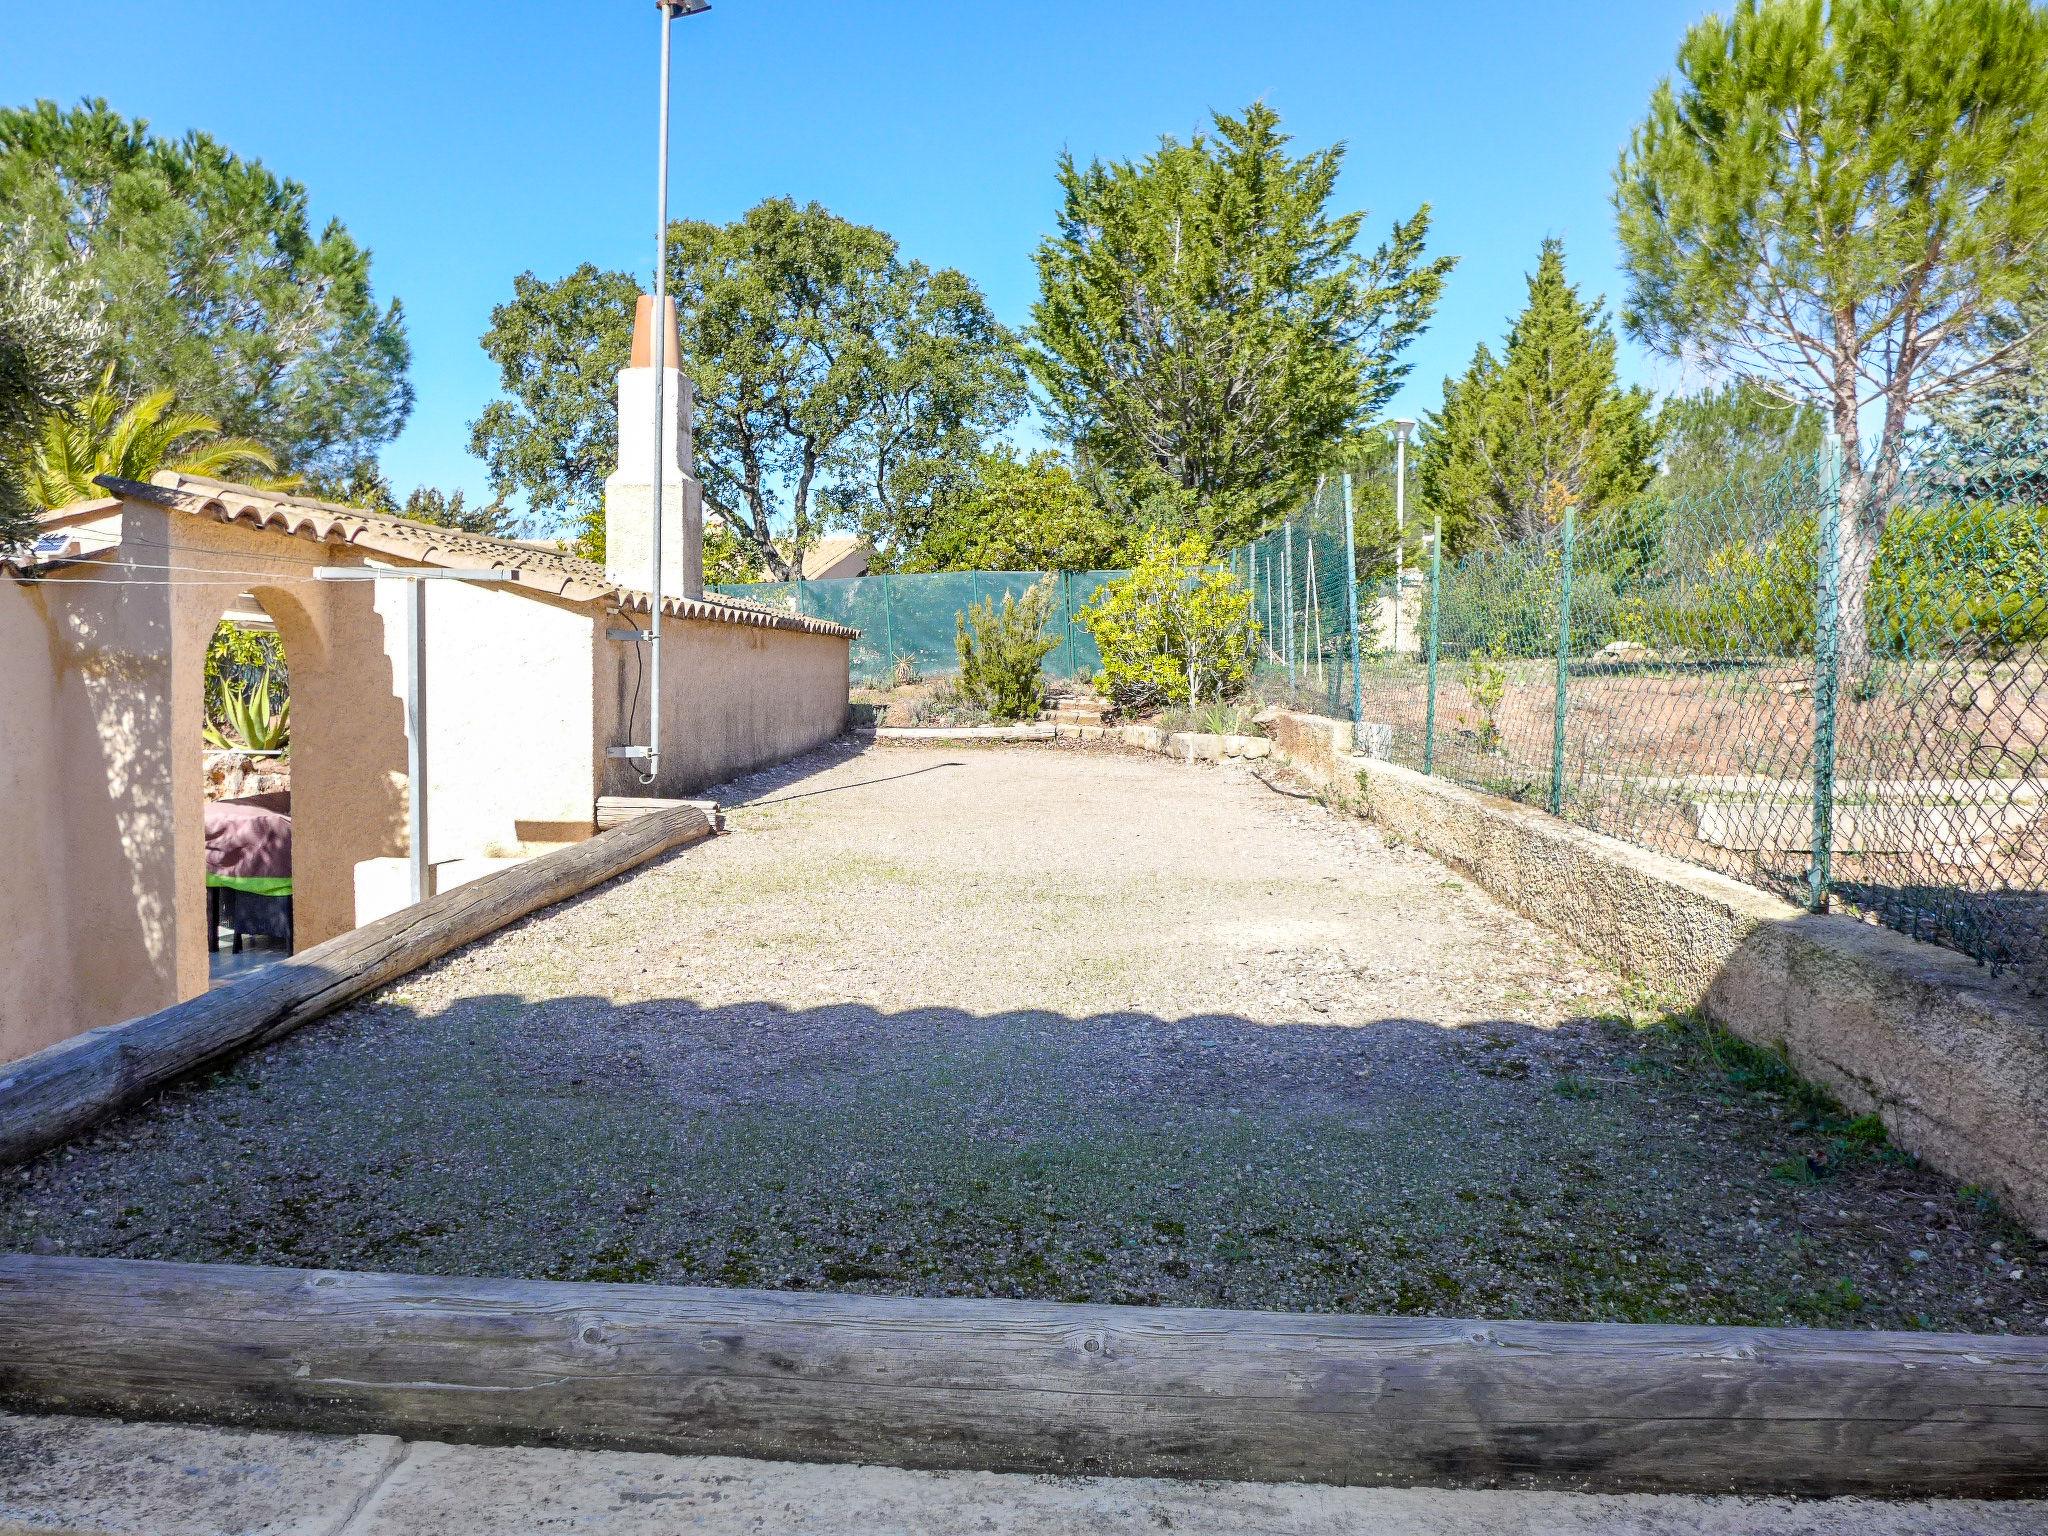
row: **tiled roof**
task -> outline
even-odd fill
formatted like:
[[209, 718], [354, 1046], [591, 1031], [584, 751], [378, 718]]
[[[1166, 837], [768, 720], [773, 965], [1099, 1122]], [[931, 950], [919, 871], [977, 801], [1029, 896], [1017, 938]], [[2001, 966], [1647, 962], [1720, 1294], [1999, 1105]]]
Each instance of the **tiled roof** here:
[[857, 553], [861, 556], [862, 573], [866, 570], [868, 552], [865, 540], [856, 535], [829, 535], [818, 540], [806, 549], [802, 563], [805, 580], [820, 579], [848, 557]]
[[[559, 551], [370, 512], [312, 499], [167, 471], [144, 483], [101, 477], [97, 483], [114, 495], [191, 515], [441, 568], [512, 573], [511, 586], [579, 602], [615, 601], [625, 610], [647, 612], [650, 594], [610, 582], [602, 565]], [[698, 600], [664, 594], [662, 609], [666, 616], [780, 629], [851, 638], [857, 630], [717, 593]]]

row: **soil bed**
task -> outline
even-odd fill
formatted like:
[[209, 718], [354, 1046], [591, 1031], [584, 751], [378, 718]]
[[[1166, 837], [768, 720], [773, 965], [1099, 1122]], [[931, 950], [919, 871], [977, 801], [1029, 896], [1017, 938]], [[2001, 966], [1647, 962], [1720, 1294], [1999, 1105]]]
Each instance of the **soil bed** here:
[[898, 749], [822, 755], [726, 789], [731, 831], [498, 935], [0, 1179], [0, 1249], [415, 1272], [1470, 1316], [2035, 1331], [2048, 1330], [2048, 1273], [2040, 1247], [1977, 1197], [1878, 1145], [1759, 1062], [1666, 1021], [1570, 951], [1423, 857], [1240, 765], [1190, 765], [1097, 749]]

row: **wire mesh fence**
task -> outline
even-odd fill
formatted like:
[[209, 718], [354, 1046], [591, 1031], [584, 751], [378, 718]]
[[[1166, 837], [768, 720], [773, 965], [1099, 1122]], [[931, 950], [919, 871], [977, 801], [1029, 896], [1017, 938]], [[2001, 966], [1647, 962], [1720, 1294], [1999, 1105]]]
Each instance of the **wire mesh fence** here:
[[1247, 586], [1253, 597], [1253, 675], [1265, 697], [1285, 697], [1300, 707], [1349, 719], [1354, 716], [1363, 650], [1372, 643], [1362, 638], [1352, 483], [1348, 477], [1325, 478], [1303, 509], [1275, 530], [1223, 557], [1223, 566]]
[[859, 629], [851, 653], [852, 682], [856, 686], [884, 686], [908, 672], [923, 677], [947, 676], [958, 671], [957, 625], [975, 602], [1021, 595], [1042, 580], [1055, 584], [1051, 623], [1060, 642], [1046, 660], [1044, 669], [1054, 677], [1071, 678], [1093, 674], [1102, 659], [1092, 637], [1077, 617], [1099, 588], [1125, 574], [1121, 571], [1053, 572], [981, 572], [975, 571], [873, 576], [815, 581], [713, 585], [710, 590]]
[[1825, 459], [1681, 499], [1657, 493], [1440, 565], [1427, 586], [1424, 662], [1369, 693], [1364, 719], [1384, 718], [1395, 759], [1721, 871], [1816, 908], [1836, 906], [1992, 963], [2040, 974], [2044, 960], [2048, 707], [2041, 642], [2048, 638], [2048, 512], [2018, 484], [1976, 483], [1965, 496], [1939, 458], [1866, 472]]
[[[1253, 595], [1253, 673], [1262, 698], [1357, 721], [1367, 750], [1723, 872], [1811, 907], [1846, 910], [2048, 984], [2048, 453], [1988, 467], [1934, 451], [1870, 471], [1823, 456], [1676, 495], [1661, 482], [1644, 495], [1445, 562], [1437, 538], [1420, 559], [1400, 555], [1399, 528], [1360, 538], [1359, 511], [1371, 488], [1334, 475], [1282, 526], [1220, 559]], [[718, 588], [855, 627], [854, 682], [886, 684], [906, 665], [927, 677], [957, 670], [956, 625], [971, 604], [1052, 580], [1060, 641], [1045, 666], [1056, 677], [1088, 676], [1101, 659], [1079, 613], [1123, 571], [970, 572]]]

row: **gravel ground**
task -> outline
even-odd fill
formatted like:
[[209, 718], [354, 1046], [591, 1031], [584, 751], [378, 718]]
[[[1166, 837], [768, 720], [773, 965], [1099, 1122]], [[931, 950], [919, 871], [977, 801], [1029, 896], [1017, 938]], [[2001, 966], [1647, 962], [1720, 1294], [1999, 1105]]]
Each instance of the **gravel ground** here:
[[1867, 1140], [1776, 1077], [1627, 997], [1617, 981], [1424, 857], [1241, 765], [1183, 765], [1096, 749], [834, 750], [727, 788], [731, 833], [524, 922], [0, 1180], [0, 1249], [427, 1272], [1417, 1314], [2030, 1331], [2048, 1330], [2048, 1270], [2040, 1248], [1980, 1197]]

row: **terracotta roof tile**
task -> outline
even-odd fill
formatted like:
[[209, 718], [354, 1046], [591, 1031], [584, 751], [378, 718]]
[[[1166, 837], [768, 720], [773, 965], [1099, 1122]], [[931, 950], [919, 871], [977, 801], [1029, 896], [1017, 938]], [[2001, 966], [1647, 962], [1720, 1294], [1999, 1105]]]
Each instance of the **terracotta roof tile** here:
[[[97, 483], [114, 495], [193, 515], [327, 544], [339, 544], [393, 558], [445, 569], [507, 571], [516, 577], [511, 585], [577, 602], [614, 601], [627, 611], [648, 611], [649, 593], [610, 582], [602, 566], [575, 556], [521, 542], [445, 528], [322, 501], [166, 471], [147, 484], [101, 476]], [[857, 630], [730, 596], [715, 594], [699, 599], [664, 596], [662, 607], [667, 616], [852, 638]]]

